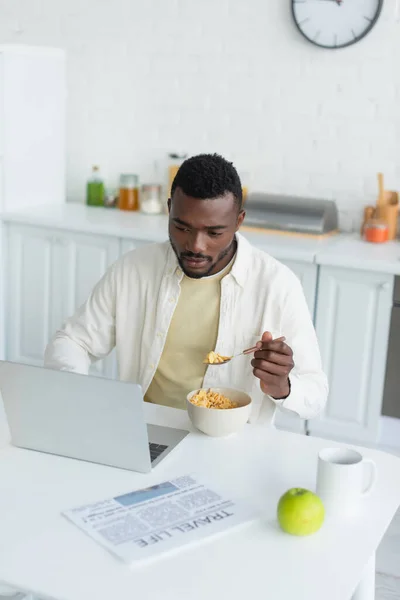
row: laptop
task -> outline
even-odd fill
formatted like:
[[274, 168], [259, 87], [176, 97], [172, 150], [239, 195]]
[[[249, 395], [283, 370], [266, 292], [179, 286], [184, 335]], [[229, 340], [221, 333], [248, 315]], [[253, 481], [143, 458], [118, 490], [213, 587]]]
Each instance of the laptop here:
[[0, 388], [12, 438], [12, 442], [15, 446], [144, 473], [148, 472], [162, 460], [188, 435], [188, 431], [145, 424], [143, 393], [140, 385], [40, 367], [4, 361], [0, 361]]

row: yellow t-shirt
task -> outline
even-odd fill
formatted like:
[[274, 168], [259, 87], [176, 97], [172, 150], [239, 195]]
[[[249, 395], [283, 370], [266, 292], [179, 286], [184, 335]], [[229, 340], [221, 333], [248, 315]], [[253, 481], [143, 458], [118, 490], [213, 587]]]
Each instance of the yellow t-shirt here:
[[221, 281], [231, 270], [234, 258], [225, 269], [215, 275], [199, 279], [194, 279], [184, 276], [180, 284], [181, 290], [178, 302], [173, 315], [161, 358], [156, 372], [145, 396], [145, 401], [181, 409], [186, 409], [186, 397], [189, 392], [201, 388], [207, 367], [203, 362], [208, 352], [215, 349], [217, 339], [219, 322], [221, 287]]

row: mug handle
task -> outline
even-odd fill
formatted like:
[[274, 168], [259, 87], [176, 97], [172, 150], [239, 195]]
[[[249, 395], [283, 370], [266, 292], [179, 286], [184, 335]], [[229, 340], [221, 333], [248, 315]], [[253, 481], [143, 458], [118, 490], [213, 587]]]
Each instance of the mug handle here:
[[371, 491], [374, 486], [375, 482], [376, 482], [377, 474], [376, 464], [370, 459], [364, 459], [363, 461], [363, 465], [368, 465], [368, 467], [370, 471], [370, 479], [368, 485], [363, 489], [362, 494], [364, 496], [368, 495]]

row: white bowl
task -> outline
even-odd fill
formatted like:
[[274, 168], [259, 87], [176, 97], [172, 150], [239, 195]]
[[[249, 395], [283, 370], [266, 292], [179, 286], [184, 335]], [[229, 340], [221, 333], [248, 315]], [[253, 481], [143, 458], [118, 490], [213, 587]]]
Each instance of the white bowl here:
[[187, 409], [190, 419], [195, 427], [207, 435], [214, 437], [221, 437], [230, 435], [241, 430], [247, 422], [250, 416], [252, 400], [249, 395], [239, 390], [228, 388], [207, 388], [214, 392], [218, 392], [239, 405], [235, 408], [229, 409], [213, 409], [195, 405], [189, 400], [201, 390], [195, 390], [189, 393], [187, 397]]

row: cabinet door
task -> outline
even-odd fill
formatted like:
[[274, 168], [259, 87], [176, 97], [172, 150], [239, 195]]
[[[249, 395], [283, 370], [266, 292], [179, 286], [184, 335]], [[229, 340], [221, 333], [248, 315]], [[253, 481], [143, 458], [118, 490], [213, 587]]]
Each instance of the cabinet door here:
[[[42, 366], [45, 347], [57, 328], [86, 300], [94, 286], [102, 276], [108, 267], [119, 257], [119, 243], [117, 238], [60, 232], [45, 228], [9, 225], [8, 229], [7, 308], [6, 339], [6, 355], [8, 360]], [[108, 377], [116, 377], [116, 363], [114, 354], [92, 366], [92, 373]]]
[[[55, 236], [54, 246], [56, 252], [63, 248], [68, 247], [68, 260], [60, 271], [61, 276], [67, 279], [67, 285], [59, 288], [68, 296], [69, 311], [64, 315], [62, 320], [74, 313], [76, 309], [86, 301], [94, 287], [104, 274], [109, 266], [117, 260], [119, 255], [119, 242], [117, 238], [94, 235], [61, 232], [63, 233]], [[91, 373], [114, 379], [117, 375], [117, 370], [115, 350], [111, 355], [105, 359], [94, 364], [91, 369]], [[56, 292], [58, 307], [62, 301], [60, 294]]]
[[[6, 276], [4, 266], [5, 268], [5, 258], [7, 251], [5, 241], [5, 233], [6, 229], [2, 222], [0, 221], [0, 293], [0, 360], [5, 360], [5, 328], [4, 330], [5, 322], [5, 305], [6, 301], [5, 296], [5, 292]], [[1, 186], [1, 173], [0, 175], [0, 188]], [[1, 164], [1, 157], [0, 162]], [[1, 198], [0, 201], [1, 204]]]
[[[281, 262], [290, 268], [298, 277], [301, 281], [306, 299], [310, 310], [311, 316], [313, 319], [314, 313], [317, 277], [317, 265], [298, 261], [285, 260]], [[275, 417], [275, 426], [280, 429], [303, 434], [306, 432], [306, 422], [298, 417], [295, 413], [284, 412], [280, 409], [277, 409]]]
[[120, 242], [120, 254], [122, 255], [130, 251], [145, 245], [147, 245], [151, 243], [150, 241], [131, 239], [125, 238], [127, 239], [121, 239]]
[[318, 266], [312, 263], [307, 263], [299, 261], [287, 260], [280, 261], [293, 271], [301, 281], [305, 296], [313, 320], [314, 318], [314, 314], [316, 297], [317, 281]]
[[321, 350], [323, 366], [329, 380], [330, 390], [328, 402], [324, 413], [319, 417], [308, 422], [309, 433], [318, 435], [357, 442], [374, 442], [378, 439], [382, 400], [394, 278], [392, 275], [323, 266], [320, 270], [316, 316], [316, 328]]
[[[5, 120], [4, 109], [4, 101], [3, 103], [5, 87], [4, 82], [4, 53], [0, 50], [0, 170], [1, 166], [2, 159], [4, 152], [4, 124]], [[2, 199], [0, 196], [0, 207], [2, 207]], [[2, 193], [2, 188], [0, 193]]]
[[6, 270], [7, 288], [6, 315], [6, 356], [8, 360], [36, 365], [42, 365], [44, 351], [55, 323], [54, 306], [52, 296], [52, 276], [55, 270], [52, 252], [53, 244], [53, 237], [50, 230], [43, 228], [10, 225], [7, 232], [8, 236]]

